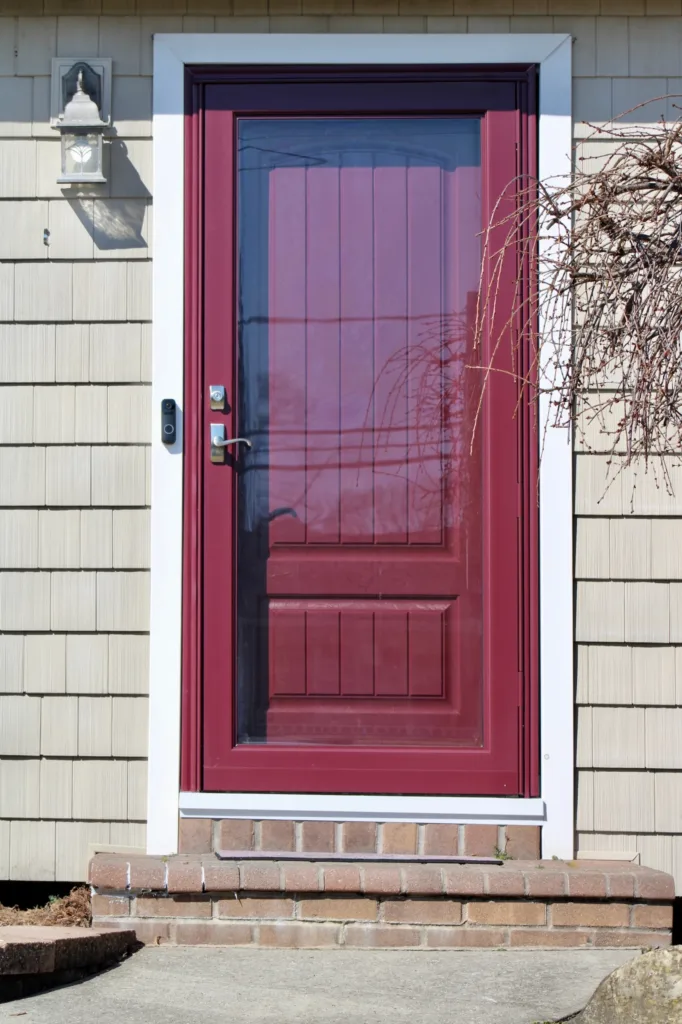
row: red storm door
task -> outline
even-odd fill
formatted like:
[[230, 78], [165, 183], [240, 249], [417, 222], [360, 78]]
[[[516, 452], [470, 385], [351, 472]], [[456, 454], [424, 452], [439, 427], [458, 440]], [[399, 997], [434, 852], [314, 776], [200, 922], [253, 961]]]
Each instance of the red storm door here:
[[[197, 422], [196, 519], [187, 529], [201, 533], [198, 645], [203, 725], [198, 786], [210, 790], [519, 795], [533, 790], [524, 729], [531, 713], [530, 661], [524, 637], [530, 578], [526, 555], [530, 434], [513, 375], [493, 374], [480, 409], [481, 377], [471, 366], [487, 356], [472, 349], [485, 220], [531, 148], [528, 128], [532, 78], [526, 69], [491, 77], [343, 71], [244, 71], [232, 81], [204, 81], [188, 136], [197, 131], [203, 210], [201, 250], [203, 366], [186, 406]], [[223, 464], [210, 461], [211, 425], [222, 426], [230, 444]], [[210, 409], [209, 384], [226, 387], [225, 409]], [[518, 272], [512, 252], [505, 273], [511, 294]], [[512, 297], [502, 292], [496, 316], [508, 318]], [[499, 368], [513, 370], [511, 344], [497, 359]]]

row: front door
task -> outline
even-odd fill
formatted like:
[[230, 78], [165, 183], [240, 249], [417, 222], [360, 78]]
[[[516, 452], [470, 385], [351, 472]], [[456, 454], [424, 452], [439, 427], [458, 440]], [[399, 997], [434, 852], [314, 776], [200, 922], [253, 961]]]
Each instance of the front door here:
[[[525, 501], [530, 436], [512, 371], [523, 344], [503, 346], [485, 391], [479, 366], [490, 354], [473, 346], [482, 263], [482, 230], [496, 204], [508, 216], [528, 146], [529, 72], [511, 71], [497, 79], [440, 73], [260, 69], [198, 84], [188, 138], [191, 181], [201, 198], [188, 233], [197, 240], [194, 346], [200, 352], [186, 415], [196, 421], [196, 463], [188, 450], [186, 486], [191, 494], [186, 538], [197, 554], [196, 627], [197, 786], [209, 790], [519, 795], [533, 790], [526, 739], [532, 701], [525, 621], [530, 502]], [[510, 251], [495, 317], [509, 317], [519, 270]], [[224, 403], [209, 400], [210, 385], [226, 389]], [[222, 434], [231, 444], [210, 446]]]

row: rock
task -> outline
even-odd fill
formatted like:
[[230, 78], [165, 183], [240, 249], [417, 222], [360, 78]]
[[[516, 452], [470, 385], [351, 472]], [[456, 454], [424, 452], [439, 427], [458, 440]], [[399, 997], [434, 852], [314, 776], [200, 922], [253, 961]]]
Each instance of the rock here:
[[652, 950], [630, 961], [613, 971], [599, 986], [584, 1010], [575, 1018], [573, 1024], [682, 1024], [682, 946]]

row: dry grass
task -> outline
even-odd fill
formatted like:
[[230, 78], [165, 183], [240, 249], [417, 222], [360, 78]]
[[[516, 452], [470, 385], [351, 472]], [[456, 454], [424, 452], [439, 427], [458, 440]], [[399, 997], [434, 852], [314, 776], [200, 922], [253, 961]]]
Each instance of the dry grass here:
[[73, 889], [67, 896], [60, 898], [52, 898], [45, 906], [37, 907], [27, 910], [21, 910], [16, 907], [7, 907], [0, 905], [0, 926], [13, 925], [72, 926], [90, 927], [91, 922], [91, 903], [90, 890], [84, 885]]

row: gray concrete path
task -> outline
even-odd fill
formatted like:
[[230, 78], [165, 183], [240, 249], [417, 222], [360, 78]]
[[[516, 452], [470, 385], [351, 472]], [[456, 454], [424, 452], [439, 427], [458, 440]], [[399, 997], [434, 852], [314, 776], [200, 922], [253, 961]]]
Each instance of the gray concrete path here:
[[0, 1006], [0, 1021], [25, 1024], [319, 1024], [514, 1024], [551, 1020], [581, 1009], [597, 985], [610, 971], [633, 956], [632, 951], [345, 951], [304, 951], [177, 947], [146, 948], [118, 967], [82, 983]]

